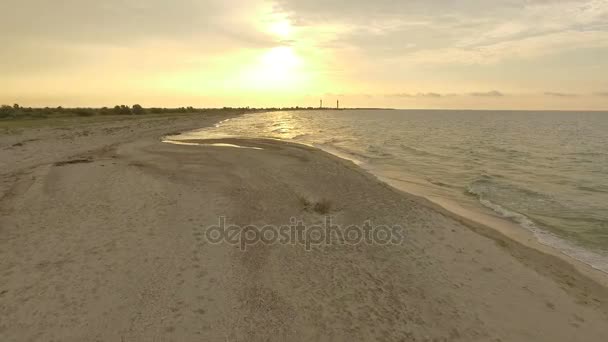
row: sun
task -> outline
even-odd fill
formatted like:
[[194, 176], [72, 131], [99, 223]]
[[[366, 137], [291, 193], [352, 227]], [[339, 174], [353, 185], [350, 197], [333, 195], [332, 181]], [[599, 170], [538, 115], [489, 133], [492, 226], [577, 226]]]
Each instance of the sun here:
[[282, 38], [287, 38], [291, 35], [292, 31], [292, 27], [289, 21], [285, 20], [280, 20], [269, 25], [268, 30], [271, 33]]
[[261, 65], [268, 70], [283, 71], [287, 71], [292, 69], [298, 66], [301, 62], [299, 57], [295, 53], [291, 47], [282, 46], [271, 49], [267, 52], [261, 57]]
[[281, 46], [270, 49], [261, 54], [244, 75], [244, 81], [250, 87], [257, 89], [287, 90], [299, 87], [305, 79], [305, 75], [302, 70], [303, 60], [297, 54], [292, 47], [285, 46]]
[[261, 82], [268, 83], [272, 83], [278, 86], [288, 86], [294, 82], [298, 72], [298, 68], [301, 63], [301, 59], [299, 58], [291, 47], [281, 46], [269, 50], [262, 55], [256, 67]]

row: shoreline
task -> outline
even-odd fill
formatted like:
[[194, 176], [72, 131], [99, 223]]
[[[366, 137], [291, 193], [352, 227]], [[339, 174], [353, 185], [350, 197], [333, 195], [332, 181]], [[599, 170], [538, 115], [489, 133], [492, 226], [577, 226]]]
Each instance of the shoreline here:
[[[519, 222], [515, 222], [481, 203], [477, 203], [477, 207], [469, 205], [465, 206], [454, 199], [431, 194], [415, 183], [410, 182], [395, 178], [386, 173], [377, 171], [370, 167], [364, 162], [337, 150], [323, 146], [308, 145], [353, 163], [375, 177], [380, 181], [386, 183], [392, 187], [409, 195], [419, 197], [425, 201], [431, 202], [433, 206], [441, 208], [462, 219], [474, 222], [475, 224], [485, 226], [489, 229], [497, 230], [501, 234], [529, 247], [543, 250], [560, 258], [564, 258], [575, 266], [590, 269], [585, 271], [597, 272], [603, 282], [608, 285], [608, 266], [604, 263], [600, 266], [594, 265], [594, 260], [600, 258], [608, 263], [608, 256], [602, 255], [588, 247], [582, 246], [541, 228], [535, 227], [536, 231], [530, 228], [525, 227]], [[536, 234], [547, 234], [550, 239], [554, 240], [554, 244], [544, 241]], [[582, 257], [574, 256], [581, 253], [586, 255]], [[528, 220], [530, 220], [527, 216], [517, 213]], [[422, 178], [417, 181], [424, 181]]]
[[[514, 228], [512, 234], [524, 234], [518, 231], [523, 229], [528, 232], [543, 245], [553, 248], [569, 257], [608, 274], [608, 256], [598, 244], [593, 243], [591, 231], [602, 228], [594, 224], [583, 226], [585, 217], [595, 217], [593, 213], [583, 209], [573, 215], [578, 215], [578, 220], [571, 220], [580, 225], [581, 232], [574, 230], [576, 224], [564, 219], [557, 211], [552, 216], [550, 206], [544, 209], [545, 217], [550, 218], [552, 223], [543, 222], [542, 217], [528, 216], [526, 206], [536, 207], [536, 202], [530, 202], [534, 196], [527, 197], [524, 193], [520, 199], [512, 198], [517, 204], [510, 205], [513, 209], [499, 205], [509, 200], [492, 202], [477, 191], [490, 191], [491, 185], [482, 185], [480, 189], [470, 188], [481, 180], [471, 179], [472, 184], [462, 184], [461, 181], [468, 179], [466, 173], [458, 175], [458, 179], [452, 179], [452, 184], [436, 184], [426, 179], [424, 170], [418, 169], [417, 174], [410, 172], [401, 173], [396, 166], [399, 162], [406, 163], [399, 151], [384, 152], [379, 156], [368, 155], [373, 160], [368, 160], [363, 147], [347, 143], [341, 148], [340, 143], [334, 144], [332, 138], [319, 134], [318, 139], [310, 137], [314, 133], [305, 133], [314, 126], [319, 126], [320, 122], [298, 125], [298, 119], [286, 113], [255, 116], [246, 115], [241, 119], [218, 125], [214, 128], [197, 130], [186, 132], [175, 139], [219, 138], [226, 137], [274, 138], [313, 146], [344, 159], [352, 161], [378, 177], [406, 192], [413, 193], [437, 202], [446, 203], [463, 214], [463, 206], [468, 211], [464, 216], [477, 220], [481, 219], [487, 222], [487, 216], [491, 216], [492, 225], [510, 225]], [[274, 128], [286, 120], [295, 125], [284, 132]], [[386, 160], [388, 167], [382, 167], [384, 161], [375, 166], [375, 157]], [[571, 194], [573, 203], [577, 203], [578, 196], [585, 196], [585, 193]], [[516, 191], [524, 191], [516, 187], [500, 193], [508, 196], [510, 190]], [[558, 189], [555, 194], [556, 198], [564, 194], [564, 189]], [[443, 170], [446, 177], [455, 176], [450, 170]], [[420, 167], [421, 160], [415, 159], [413, 168]], [[551, 194], [543, 194], [542, 190], [536, 195], [552, 198]], [[442, 170], [441, 160], [436, 160], [438, 170]], [[444, 178], [436, 171], [431, 171], [437, 178]], [[568, 197], [558, 199], [564, 203], [569, 203]], [[259, 124], [259, 129], [252, 130], [247, 128]], [[483, 179], [491, 184], [501, 181]], [[408, 166], [404, 164], [401, 169], [408, 170]], [[555, 207], [557, 200], [549, 203]], [[468, 194], [473, 194], [476, 198], [472, 199]], [[343, 138], [349, 141], [347, 133]], [[552, 182], [551, 178], [547, 178], [548, 184]], [[392, 162], [391, 153], [396, 159]], [[432, 163], [426, 166], [432, 168]], [[536, 208], [537, 214], [540, 209]]]
[[[499, 244], [510, 243], [517, 245], [517, 249], [522, 249], [521, 254], [539, 254], [556, 259], [556, 261], [564, 263], [569, 268], [571, 267], [583, 276], [589, 277], [589, 281], [595, 282], [598, 285], [608, 288], [608, 273], [605, 272], [581, 260], [575, 258], [555, 247], [550, 245], [544, 244], [537, 239], [533, 233], [520, 226], [516, 223], [504, 218], [492, 216], [481, 212], [474, 212], [459, 205], [448, 201], [444, 201], [438, 198], [430, 198], [400, 189], [399, 187], [391, 185], [390, 181], [386, 181], [379, 178], [379, 181], [384, 182], [398, 191], [402, 192], [408, 196], [417, 197], [421, 202], [439, 212], [449, 216], [465, 224], [473, 231], [477, 233], [490, 238]], [[514, 257], [521, 258], [517, 253]], [[537, 270], [542, 271], [541, 267]], [[533, 256], [530, 261], [534, 260]]]
[[[472, 230], [498, 241], [507, 239], [522, 246], [550, 256], [556, 258], [574, 268], [580, 273], [601, 285], [608, 288], [608, 271], [604, 271], [588, 262], [575, 257], [555, 246], [541, 242], [535, 233], [504, 217], [495, 216], [484, 212], [481, 208], [467, 209], [455, 201], [426, 194], [422, 191], [417, 191], [410, 185], [405, 185], [401, 182], [374, 172], [364, 166], [364, 162], [350, 157], [343, 153], [332, 149], [296, 141], [271, 138], [233, 137], [223, 137], [215, 136], [209, 139], [199, 138], [178, 139], [180, 136], [197, 131], [204, 127], [194, 129], [186, 131], [176, 135], [169, 135], [162, 138], [163, 142], [180, 144], [180, 142], [193, 145], [206, 146], [199, 141], [205, 141], [215, 143], [221, 142], [221, 140], [235, 141], [242, 140], [266, 140], [306, 146], [329, 154], [347, 163], [351, 163], [376, 180], [391, 187], [407, 196], [416, 197], [424, 204], [459, 221], [471, 226]], [[571, 243], [559, 237], [555, 237], [565, 243]], [[584, 251], [588, 251], [584, 247], [576, 246]]]
[[[369, 174], [380, 182], [387, 184], [396, 190], [410, 196], [418, 198], [421, 203], [464, 223], [473, 230], [498, 242], [508, 239], [514, 243], [520, 244], [522, 248], [530, 248], [536, 252], [548, 255], [574, 268], [578, 272], [604, 287], [608, 287], [608, 271], [604, 271], [585, 261], [572, 256], [555, 246], [543, 243], [533, 232], [506, 218], [491, 215], [480, 210], [465, 208], [455, 201], [425, 194], [414, 190], [411, 185], [399, 185], [400, 181], [394, 180], [381, 174], [376, 174], [365, 167], [363, 162], [351, 158], [336, 151], [328, 150], [321, 147], [311, 146], [353, 164]], [[580, 249], [585, 247], [576, 246]]]
[[[527, 340], [551, 341], [579, 339], [603, 341], [608, 337], [608, 287], [592, 275], [558, 257], [516, 242], [510, 237], [457, 216], [427, 199], [396, 189], [357, 165], [314, 147], [282, 141], [251, 139], [229, 139], [192, 142], [209, 144], [201, 146], [177, 145], [160, 142], [168, 133], [214, 124], [227, 117], [215, 116], [146, 123], [142, 121], [67, 130], [63, 138], [54, 130], [26, 133], [20, 140], [40, 138], [19, 148], [3, 148], [3, 184], [10, 187], [0, 202], [0, 281], [0, 332], [9, 339], [124, 340], [315, 340], [329, 336], [336, 340], [361, 339]], [[330, 215], [341, 228], [371, 220], [376, 225], [402, 224], [406, 229], [405, 241], [394, 245], [318, 246], [308, 253], [301, 245], [257, 244], [244, 251], [226, 244], [213, 244], [206, 240], [202, 228], [215, 225], [219, 216], [236, 225], [282, 225], [294, 216], [309, 225], [317, 224]], [[311, 204], [327, 203], [317, 211]], [[212, 146], [218, 143], [249, 147]]]
[[[458, 219], [467, 221], [473, 224], [482, 226], [489, 230], [493, 230], [502, 235], [518, 243], [530, 248], [536, 249], [543, 253], [549, 254], [561, 259], [578, 268], [582, 268], [584, 273], [593, 273], [604, 286], [608, 286], [608, 271], [605, 271], [600, 268], [593, 265], [589, 262], [578, 258], [569, 254], [565, 251], [556, 246], [543, 242], [530, 229], [523, 227], [518, 223], [512, 221], [505, 217], [498, 216], [487, 207], [472, 208], [463, 206], [458, 202], [436, 196], [425, 194], [424, 191], [417, 191], [411, 186], [397, 184], [399, 181], [371, 173], [381, 181], [409, 195], [418, 197], [441, 211], [446, 211]], [[572, 243], [558, 236], [550, 235], [564, 244], [571, 244], [567, 247], [579, 249], [584, 252], [595, 253], [582, 246], [572, 245]]]
[[[229, 148], [261, 149], [257, 147], [243, 146], [238, 145], [239, 141], [268, 141], [302, 146], [321, 152], [326, 153], [348, 164], [352, 164], [360, 172], [364, 173], [376, 181], [391, 188], [407, 197], [416, 199], [418, 203], [450, 217], [466, 225], [473, 231], [491, 239], [500, 245], [508, 243], [518, 246], [519, 253], [515, 252], [513, 257], [521, 259], [521, 254], [532, 255], [531, 261], [536, 257], [532, 256], [536, 254], [554, 258], [568, 268], [572, 268], [582, 276], [588, 277], [588, 280], [608, 289], [608, 273], [596, 268], [585, 262], [567, 254], [556, 247], [542, 243], [536, 238], [532, 232], [505, 218], [494, 216], [481, 212], [474, 212], [461, 206], [457, 203], [416, 193], [406, 187], [400, 186], [390, 179], [373, 173], [362, 166], [360, 162], [318, 147], [298, 142], [278, 139], [264, 138], [231, 137], [223, 138], [201, 139], [172, 140], [163, 137], [163, 143], [178, 144], [193, 146], [223, 146]], [[556, 275], [547, 273], [550, 277]], [[222, 145], [222, 141], [228, 142]], [[536, 270], [542, 271], [542, 267]]]

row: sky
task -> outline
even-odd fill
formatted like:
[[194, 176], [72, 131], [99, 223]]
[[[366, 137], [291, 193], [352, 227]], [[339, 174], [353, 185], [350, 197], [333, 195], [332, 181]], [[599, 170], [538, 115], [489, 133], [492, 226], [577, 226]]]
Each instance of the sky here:
[[339, 100], [345, 107], [376, 107], [454, 109], [517, 109], [608, 110], [608, 0], [428, 0], [424, 1], [368, 0], [56, 0], [0, 0], [0, 103], [28, 106], [109, 106], [138, 103], [145, 107], [318, 106], [320, 98], [330, 105]]

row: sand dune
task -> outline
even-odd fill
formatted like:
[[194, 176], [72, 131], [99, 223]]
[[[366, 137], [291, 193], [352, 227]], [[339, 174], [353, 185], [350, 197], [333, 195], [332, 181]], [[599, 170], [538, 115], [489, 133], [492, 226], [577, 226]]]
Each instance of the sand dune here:
[[[515, 341], [608, 341], [608, 293], [599, 275], [592, 272], [582, 273], [561, 259], [531, 249], [453, 217], [414, 196], [402, 193], [380, 182], [351, 163], [310, 147], [274, 141], [233, 139], [207, 142], [256, 147], [243, 149], [221, 146], [174, 145], [160, 142], [163, 134], [213, 124], [222, 117], [138, 120], [120, 124], [108, 123], [59, 130], [47, 129], [2, 137], [0, 153], [2, 180], [0, 211], [0, 333], [3, 341], [55, 340], [64, 341], [221, 341], [296, 340]], [[245, 250], [227, 243], [212, 244], [206, 239], [205, 229], [218, 223], [219, 216], [236, 225], [287, 225], [293, 217], [309, 225], [322, 224], [328, 215], [342, 229], [369, 221], [376, 225], [401, 225], [405, 232], [401, 244], [334, 244], [313, 246], [309, 252], [300, 244], [255, 244]]]

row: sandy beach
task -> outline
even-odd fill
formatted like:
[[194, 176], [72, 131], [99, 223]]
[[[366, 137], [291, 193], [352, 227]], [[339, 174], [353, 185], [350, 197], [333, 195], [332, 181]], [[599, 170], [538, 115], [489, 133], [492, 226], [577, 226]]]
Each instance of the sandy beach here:
[[[391, 188], [350, 162], [311, 147], [272, 140], [227, 139], [212, 141], [190, 141], [187, 146], [161, 142], [164, 136], [214, 124], [230, 116], [218, 113], [89, 123], [70, 126], [33, 128], [0, 136], [0, 341], [351, 341], [608, 341], [608, 290], [605, 276], [540, 248], [519, 243], [501, 233], [461, 219], [420, 198]], [[353, 225], [402, 226], [404, 234], [401, 243], [324, 244], [310, 247], [295, 243], [256, 243], [243, 250], [240, 245], [210, 242], [205, 232], [223, 217], [230, 225], [282, 226], [294, 218], [309, 226], [322, 224], [329, 216], [341, 230]], [[211, 145], [219, 142], [248, 148]]]

